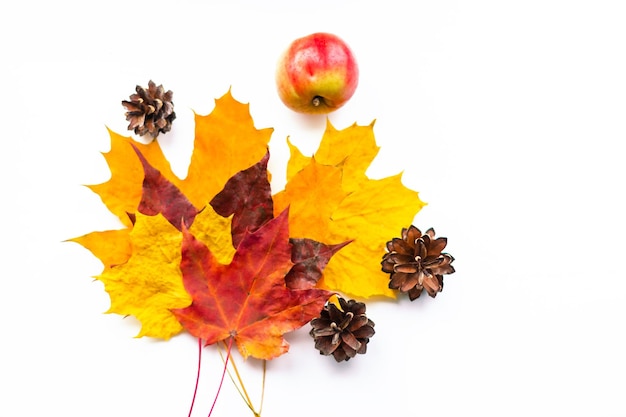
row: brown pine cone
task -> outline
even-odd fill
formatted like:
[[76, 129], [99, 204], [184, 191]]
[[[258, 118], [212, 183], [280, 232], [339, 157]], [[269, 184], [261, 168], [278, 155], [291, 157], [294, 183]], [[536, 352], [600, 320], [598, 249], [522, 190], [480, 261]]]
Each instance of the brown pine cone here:
[[315, 339], [315, 348], [319, 350], [322, 355], [332, 355], [337, 362], [346, 361], [358, 354], [365, 354], [369, 340], [375, 333], [374, 328], [374, 322], [367, 318], [365, 313], [366, 307], [364, 303], [353, 300], [348, 301], [338, 296], [340, 307], [329, 301], [321, 312], [319, 317], [312, 320], [310, 335]]
[[455, 270], [451, 263], [455, 260], [452, 256], [441, 251], [447, 246], [447, 238], [442, 237], [435, 239], [435, 231], [431, 228], [424, 234], [412, 224], [408, 229], [402, 228], [402, 238], [395, 238], [386, 244], [388, 252], [384, 255], [381, 263], [383, 272], [390, 273], [389, 289], [396, 289], [407, 293], [411, 301], [419, 297], [424, 288], [432, 298], [443, 289], [443, 274], [454, 274]]
[[127, 130], [134, 130], [135, 133], [141, 136], [149, 134], [153, 139], [157, 137], [159, 133], [165, 133], [171, 130], [171, 126], [173, 121], [176, 117], [172, 100], [173, 94], [171, 90], [165, 92], [162, 85], [157, 86], [151, 79], [147, 89], [138, 85], [136, 87], [136, 93], [130, 96], [130, 101], [124, 100], [121, 104], [128, 110], [125, 114], [126, 120], [130, 122]]

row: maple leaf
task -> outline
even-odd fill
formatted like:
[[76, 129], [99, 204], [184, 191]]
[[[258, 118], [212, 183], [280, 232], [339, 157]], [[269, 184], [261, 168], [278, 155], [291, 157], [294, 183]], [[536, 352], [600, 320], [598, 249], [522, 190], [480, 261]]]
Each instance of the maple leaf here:
[[[195, 131], [194, 148], [187, 177], [183, 181], [174, 174], [169, 163], [156, 140], [148, 144], [142, 144], [109, 129], [110, 151], [103, 154], [111, 172], [111, 178], [103, 183], [87, 187], [99, 195], [106, 207], [129, 229], [133, 227], [135, 213], [141, 204], [144, 193], [145, 165], [137, 153], [141, 154], [146, 163], [180, 191], [194, 207], [204, 207], [223, 187], [232, 176], [258, 162], [266, 153], [272, 129], [257, 130], [249, 112], [249, 105], [237, 102], [228, 91], [224, 96], [216, 100], [214, 110], [207, 116], [195, 114]], [[123, 263], [131, 257], [129, 236], [130, 230], [114, 230], [103, 232], [95, 232], [69, 240], [80, 244], [89, 250], [107, 266]], [[178, 224], [178, 220], [173, 220], [173, 224]], [[151, 211], [144, 206], [146, 213]]]
[[352, 240], [351, 244], [340, 251], [328, 262], [318, 286], [329, 290], [338, 291], [357, 297], [366, 298], [379, 295], [395, 298], [395, 293], [388, 288], [388, 279], [380, 272], [380, 258], [388, 237], [407, 224], [411, 224], [416, 214], [425, 203], [420, 200], [417, 193], [402, 185], [401, 174], [373, 180], [366, 176], [366, 171], [378, 152], [373, 131], [373, 123], [368, 126], [354, 126], [338, 131], [329, 122], [318, 149], [312, 157], [306, 157], [290, 143], [291, 156], [287, 169], [287, 183], [284, 190], [274, 195], [274, 207], [275, 213], [290, 207], [290, 227], [292, 236], [314, 239], [323, 242], [340, 242]]
[[120, 219], [125, 226], [132, 227], [132, 222], [127, 213], [135, 213], [140, 202], [143, 191], [144, 169], [141, 162], [134, 150], [133, 145], [149, 161], [151, 165], [169, 180], [180, 188], [180, 181], [174, 174], [157, 141], [146, 144], [137, 143], [129, 137], [124, 137], [110, 130], [111, 150], [103, 154], [111, 172], [111, 178], [105, 183], [87, 186], [94, 192], [99, 195], [108, 209]]
[[144, 172], [144, 179], [142, 185], [142, 197], [137, 209], [141, 213], [147, 215], [155, 215], [161, 213], [175, 228], [180, 229], [182, 222], [187, 228], [191, 225], [198, 211], [190, 202], [184, 194], [158, 170], [151, 166], [134, 144], [132, 146], [141, 162]]
[[[238, 173], [229, 180], [224, 188], [210, 203], [217, 213], [226, 216], [233, 215], [232, 228], [233, 244], [236, 248], [247, 230], [253, 232], [265, 223], [273, 218], [273, 202], [267, 167], [269, 156], [269, 151], [264, 158], [252, 167]], [[292, 245], [292, 261], [294, 265], [285, 278], [287, 286], [292, 289], [302, 289], [314, 287], [322, 275], [323, 270], [332, 256], [349, 242], [333, 245], [329, 245], [310, 239], [301, 239], [295, 238], [290, 240]]]
[[284, 211], [252, 233], [245, 233], [230, 264], [226, 265], [219, 263], [209, 249], [195, 238], [193, 234], [183, 229], [182, 259], [180, 267], [182, 271], [184, 285], [193, 300], [189, 307], [172, 310], [186, 330], [195, 336], [204, 340], [209, 345], [232, 337], [245, 359], [250, 356], [262, 359], [272, 359], [286, 352], [289, 346], [282, 335], [302, 326], [319, 314], [331, 292], [320, 289], [291, 290], [286, 287], [284, 277], [293, 265], [291, 261], [291, 246], [289, 242], [288, 212]]
[[279, 206], [283, 209], [290, 207], [290, 229], [293, 237], [309, 238], [319, 241], [331, 242], [332, 234], [328, 226], [329, 220], [341, 202], [348, 194], [341, 189], [341, 168], [319, 164], [313, 157], [309, 164], [285, 184], [285, 189], [273, 196], [275, 213]]
[[291, 239], [292, 247], [292, 252], [291, 259], [294, 265], [286, 276], [285, 281], [288, 288], [293, 289], [305, 289], [315, 287], [322, 276], [323, 271], [331, 257], [350, 242], [346, 242], [335, 245], [329, 245], [309, 239]]
[[[374, 122], [367, 126], [361, 126], [354, 124], [346, 129], [338, 130], [327, 120], [326, 130], [314, 157], [319, 164], [341, 167], [342, 171], [341, 189], [348, 193], [358, 189], [362, 183], [368, 181], [366, 171], [378, 153], [379, 149], [377, 145], [373, 131]], [[288, 171], [293, 176], [308, 164], [311, 159], [304, 156], [294, 146], [290, 144], [292, 154], [288, 163]]]
[[238, 246], [246, 231], [252, 232], [274, 217], [270, 183], [268, 177], [267, 166], [269, 159], [269, 151], [261, 160], [251, 167], [236, 174], [227, 181], [223, 189], [209, 202], [216, 212], [224, 217], [233, 216], [232, 223], [232, 246]]
[[120, 229], [118, 230], [96, 231], [74, 238], [68, 240], [79, 244], [91, 251], [93, 255], [97, 257], [103, 264], [105, 268], [111, 267], [126, 262], [131, 255], [130, 233], [130, 229]]
[[[138, 212], [133, 229], [129, 232], [130, 236], [131, 254], [126, 262], [107, 268], [96, 278], [103, 283], [111, 301], [111, 305], [107, 313], [135, 316], [141, 323], [142, 327], [137, 337], [148, 336], [167, 339], [181, 331], [182, 327], [169, 310], [188, 306], [192, 300], [183, 285], [180, 267], [182, 234], [161, 213], [150, 217]], [[197, 214], [191, 229], [204, 244], [213, 248], [216, 258], [223, 262], [228, 262], [235, 252], [230, 243], [230, 219], [218, 215], [209, 207]]]
[[217, 193], [221, 191], [228, 180], [237, 173], [250, 167], [262, 159], [267, 152], [269, 142], [273, 129], [269, 128], [261, 129], [256, 129], [249, 111], [249, 105], [236, 101], [228, 90], [225, 95], [215, 101], [215, 108], [208, 116], [195, 115], [195, 135], [194, 148], [190, 162], [188, 174], [181, 189], [191, 202], [198, 207], [204, 207]]
[[[180, 230], [181, 224], [184, 220], [186, 227], [190, 226], [198, 212], [181, 191], [146, 160], [135, 144], [129, 144], [135, 152], [144, 172], [140, 200], [137, 209], [140, 213], [151, 216], [161, 213], [175, 227]], [[132, 251], [130, 240], [130, 229], [122, 229], [91, 233], [69, 240], [80, 244], [89, 250], [104, 263], [105, 268], [126, 262], [131, 255]], [[136, 213], [127, 211], [125, 218], [134, 226], [136, 219]]]
[[183, 330], [169, 309], [188, 306], [191, 301], [182, 284], [182, 278], [178, 266], [180, 258], [181, 233], [168, 222], [162, 215], [148, 216], [138, 213], [135, 225], [130, 233], [132, 249], [132, 254], [127, 262], [104, 271], [97, 279], [103, 283], [112, 303], [107, 312], [123, 315], [133, 315], [141, 322], [142, 328], [137, 337], [145, 336], [160, 337], [167, 339]]
[[187, 176], [183, 181], [174, 174], [157, 141], [146, 144], [137, 143], [130, 137], [124, 137], [110, 130], [111, 148], [109, 152], [103, 154], [111, 172], [111, 178], [105, 183], [87, 186], [99, 195], [104, 203], [111, 212], [118, 216], [124, 225], [133, 227], [127, 213], [135, 213], [141, 201], [144, 172], [144, 167], [134, 151], [133, 146], [142, 154], [146, 161], [182, 192], [194, 207], [203, 207], [222, 189], [229, 178], [256, 163], [265, 155], [273, 129], [256, 129], [249, 111], [249, 105], [236, 101], [229, 91], [215, 102], [215, 107], [211, 113], [205, 116], [195, 114], [195, 130], [194, 147], [191, 158]]

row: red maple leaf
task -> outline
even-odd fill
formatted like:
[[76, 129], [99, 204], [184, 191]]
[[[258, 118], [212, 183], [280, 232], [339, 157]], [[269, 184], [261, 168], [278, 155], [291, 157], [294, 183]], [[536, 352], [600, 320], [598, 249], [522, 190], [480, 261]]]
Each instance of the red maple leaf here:
[[319, 314], [332, 292], [319, 289], [309, 289], [293, 290], [286, 287], [285, 278], [292, 266], [288, 224], [288, 213], [286, 209], [277, 217], [265, 223], [253, 233], [245, 232], [230, 265], [219, 264], [205, 245], [183, 228], [182, 258], [181, 265], [184, 286], [193, 299], [189, 307], [173, 310], [181, 325], [193, 335], [203, 340], [209, 345], [232, 337], [244, 357], [252, 356], [261, 359], [271, 359], [288, 351], [288, 344], [282, 336], [286, 333], [301, 327]]

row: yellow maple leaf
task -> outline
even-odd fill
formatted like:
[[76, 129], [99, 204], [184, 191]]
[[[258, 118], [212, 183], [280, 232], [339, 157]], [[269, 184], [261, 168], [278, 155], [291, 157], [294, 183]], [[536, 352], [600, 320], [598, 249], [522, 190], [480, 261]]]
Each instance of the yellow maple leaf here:
[[216, 213], [210, 205], [197, 214], [189, 230], [195, 237], [199, 241], [204, 243], [219, 263], [228, 264], [232, 259], [236, 250], [232, 243], [231, 225], [232, 221], [232, 216], [224, 217]]
[[[361, 182], [367, 181], [366, 171], [376, 156], [379, 150], [373, 132], [374, 121], [368, 126], [359, 126], [355, 124], [345, 130], [338, 130], [327, 120], [326, 131], [314, 156], [317, 162], [321, 164], [341, 167], [343, 171], [342, 189], [346, 192], [355, 191]], [[310, 163], [312, 157], [306, 157], [289, 140], [290, 157], [287, 167], [287, 181]]]
[[[127, 262], [105, 269], [103, 273], [96, 278], [103, 283], [111, 301], [111, 305], [107, 313], [135, 316], [141, 323], [142, 327], [137, 337], [148, 336], [167, 339], [183, 330], [171, 309], [188, 307], [192, 300], [184, 287], [180, 267], [182, 234], [161, 215], [149, 216], [138, 213], [134, 227], [130, 232], [131, 255]], [[220, 217], [210, 206], [197, 215], [190, 231], [212, 251], [220, 262], [229, 263], [234, 254], [234, 249], [230, 241], [230, 218]]]
[[327, 165], [338, 166], [342, 167], [342, 187], [345, 192], [351, 192], [358, 189], [360, 184], [367, 181], [366, 171], [378, 153], [379, 147], [377, 146], [373, 131], [374, 121], [368, 126], [359, 126], [355, 124], [346, 129], [340, 130], [335, 129], [329, 121], [327, 121], [327, 126], [321, 142], [318, 149], [315, 153], [315, 158], [319, 163]]
[[416, 214], [426, 204], [418, 198], [418, 193], [407, 188], [401, 183], [401, 174], [377, 180], [369, 179], [365, 173], [378, 151], [373, 132], [373, 123], [368, 126], [354, 126], [338, 131], [329, 122], [319, 147], [313, 157], [307, 158], [290, 143], [291, 156], [287, 169], [288, 180], [284, 190], [274, 196], [275, 214], [290, 206], [290, 230], [293, 237], [307, 237], [329, 243], [353, 240], [330, 260], [319, 283], [320, 287], [363, 298], [381, 295], [395, 298], [395, 293], [388, 288], [388, 276], [381, 272], [380, 262], [385, 249], [385, 243], [401, 229], [411, 224]]
[[285, 185], [285, 189], [273, 196], [275, 215], [289, 206], [290, 220], [290, 236], [296, 238], [309, 238], [320, 242], [331, 243], [343, 242], [350, 239], [345, 239], [331, 242], [332, 234], [328, 224], [334, 212], [339, 206], [341, 202], [348, 194], [343, 191], [340, 185], [342, 173], [340, 168], [320, 164], [313, 158], [306, 166]]
[[290, 153], [290, 158], [287, 164], [287, 173], [286, 178], [288, 182], [309, 163], [311, 157], [307, 157], [303, 155], [297, 147], [290, 142], [289, 138], [287, 138], [287, 143], [289, 147]]
[[132, 254], [126, 263], [107, 269], [97, 278], [102, 282], [111, 300], [111, 305], [107, 313], [116, 313], [124, 316], [133, 315], [143, 324], [137, 337], [146, 336], [160, 337], [168, 339], [183, 329], [170, 311], [171, 308], [182, 308], [190, 304], [191, 300], [184, 288], [179, 268], [180, 262], [180, 247], [182, 239], [181, 235], [161, 214], [154, 216], [145, 216], [138, 213], [135, 225], [130, 233]]

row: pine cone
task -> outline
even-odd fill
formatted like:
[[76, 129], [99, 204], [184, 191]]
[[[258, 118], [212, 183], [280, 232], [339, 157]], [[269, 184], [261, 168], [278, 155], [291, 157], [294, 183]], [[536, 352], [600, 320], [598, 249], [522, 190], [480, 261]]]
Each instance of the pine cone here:
[[332, 355], [337, 362], [347, 361], [358, 354], [365, 354], [369, 340], [375, 333], [374, 328], [374, 322], [367, 318], [365, 313], [366, 307], [364, 303], [353, 300], [346, 301], [344, 298], [338, 297], [341, 309], [329, 301], [321, 312], [319, 317], [312, 320], [310, 335], [315, 339], [315, 348], [319, 350], [322, 355]]
[[402, 228], [402, 238], [395, 238], [386, 244], [388, 252], [382, 257], [382, 271], [390, 274], [389, 289], [396, 289], [407, 293], [411, 301], [419, 297], [424, 288], [432, 298], [443, 289], [443, 274], [454, 274], [455, 270], [451, 263], [455, 260], [452, 256], [441, 251], [447, 246], [447, 238], [443, 237], [435, 239], [435, 232], [433, 228], [428, 229], [424, 235], [416, 226], [411, 225], [408, 229]]
[[165, 133], [171, 130], [171, 125], [176, 116], [172, 99], [173, 94], [171, 90], [165, 92], [162, 85], [157, 86], [151, 79], [147, 89], [138, 85], [136, 87], [136, 94], [131, 94], [130, 101], [124, 100], [121, 104], [128, 110], [125, 114], [126, 120], [130, 122], [127, 130], [134, 130], [135, 133], [141, 136], [149, 134], [153, 139], [157, 137], [159, 133]]

